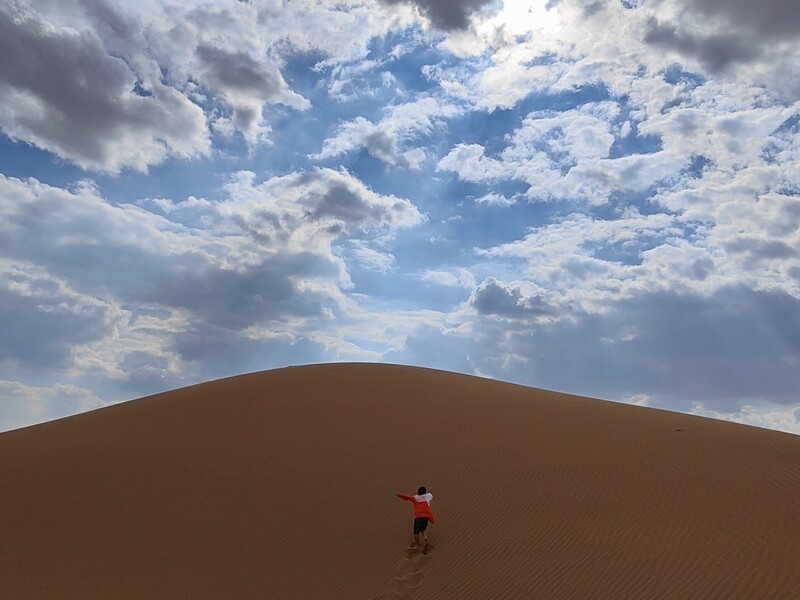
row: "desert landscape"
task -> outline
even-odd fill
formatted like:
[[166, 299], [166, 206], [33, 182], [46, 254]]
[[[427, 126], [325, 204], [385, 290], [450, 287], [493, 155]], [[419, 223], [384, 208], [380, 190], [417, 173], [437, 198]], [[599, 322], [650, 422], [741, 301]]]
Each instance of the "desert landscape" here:
[[[480, 378], [420, 368], [354, 363], [292, 367], [210, 382], [0, 434], [0, 575], [3, 599], [199, 599], [203, 598], [480, 600], [487, 599], [797, 598], [800, 587], [800, 436], [670, 412], [559, 394]], [[436, 548], [428, 554], [410, 552], [412, 511], [395, 493], [413, 494], [421, 484], [432, 493], [436, 522], [427, 531]]]

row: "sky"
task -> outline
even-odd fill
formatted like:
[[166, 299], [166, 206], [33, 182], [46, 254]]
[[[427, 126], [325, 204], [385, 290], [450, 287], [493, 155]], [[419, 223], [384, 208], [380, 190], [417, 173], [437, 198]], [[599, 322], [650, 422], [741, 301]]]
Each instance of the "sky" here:
[[75, 0], [12, 0], [0, 4], [0, 430], [10, 430], [139, 397], [232, 375], [299, 364], [351, 361], [417, 365], [800, 433], [800, 69], [800, 3], [788, 0], [355, 0]]

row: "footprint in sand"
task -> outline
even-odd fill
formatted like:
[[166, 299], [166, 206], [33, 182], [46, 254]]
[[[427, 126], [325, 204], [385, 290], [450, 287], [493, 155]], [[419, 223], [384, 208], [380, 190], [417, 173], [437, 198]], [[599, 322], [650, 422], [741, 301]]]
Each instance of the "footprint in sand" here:
[[388, 585], [387, 591], [372, 600], [408, 600], [421, 583], [424, 575], [423, 570], [429, 554], [433, 547], [432, 545], [427, 545], [423, 551], [410, 551], [400, 562], [398, 566], [398, 572], [392, 579]]

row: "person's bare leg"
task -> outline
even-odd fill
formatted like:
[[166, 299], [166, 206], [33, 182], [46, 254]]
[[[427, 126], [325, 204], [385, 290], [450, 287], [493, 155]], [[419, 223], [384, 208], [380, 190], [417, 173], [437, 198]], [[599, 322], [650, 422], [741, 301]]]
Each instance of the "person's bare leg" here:
[[419, 546], [419, 534], [414, 534], [414, 544], [417, 546]]

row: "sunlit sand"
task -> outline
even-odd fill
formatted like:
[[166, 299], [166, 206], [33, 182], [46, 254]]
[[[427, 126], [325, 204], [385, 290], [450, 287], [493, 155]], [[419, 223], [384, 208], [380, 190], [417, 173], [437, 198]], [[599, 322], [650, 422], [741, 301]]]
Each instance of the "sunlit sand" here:
[[[0, 435], [0, 577], [4, 599], [199, 599], [203, 598], [484, 600], [494, 598], [676, 598], [796, 598], [800, 585], [800, 436], [669, 412], [575, 397], [439, 371], [383, 365], [337, 364], [282, 369], [222, 380], [138, 400]], [[395, 493], [413, 494], [423, 484], [432, 493], [436, 522], [426, 530], [435, 551], [412, 552], [412, 510]]]

